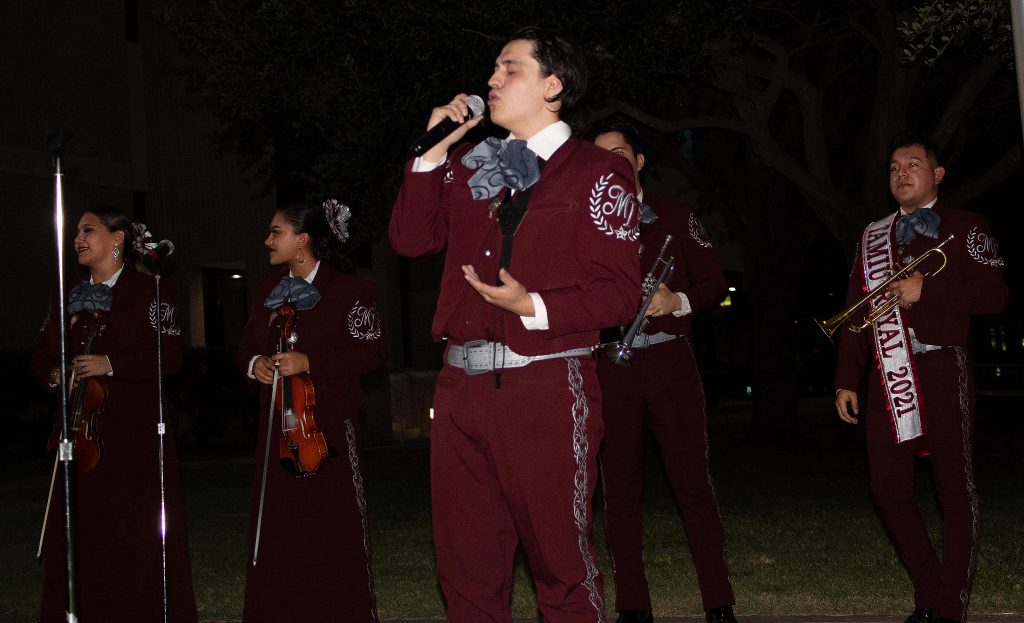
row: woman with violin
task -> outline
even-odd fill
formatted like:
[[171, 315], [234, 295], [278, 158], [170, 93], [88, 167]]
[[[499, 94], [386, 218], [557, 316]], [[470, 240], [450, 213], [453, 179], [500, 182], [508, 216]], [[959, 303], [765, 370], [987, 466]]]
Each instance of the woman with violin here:
[[385, 349], [371, 283], [340, 270], [341, 245], [347, 238], [348, 208], [331, 199], [320, 206], [295, 205], [279, 210], [272, 218], [265, 243], [271, 265], [282, 268], [255, 289], [250, 317], [238, 354], [238, 365], [261, 389], [257, 461], [250, 511], [249, 550], [243, 622], [377, 621], [361, 460], [361, 438], [358, 410], [363, 400], [359, 377], [382, 366]]
[[[78, 615], [81, 621], [163, 622], [163, 552], [160, 529], [161, 488], [159, 458], [157, 364], [157, 330], [161, 332], [164, 375], [176, 373], [182, 366], [182, 346], [173, 291], [165, 285], [161, 288], [161, 306], [157, 309], [155, 279], [146, 272], [142, 255], [153, 245], [148, 231], [116, 208], [102, 207], [85, 212], [78, 222], [73, 247], [79, 264], [88, 271], [88, 279], [75, 285], [66, 300], [67, 325], [70, 438], [74, 441], [75, 490], [74, 503]], [[167, 608], [168, 622], [189, 623], [197, 621], [179, 470], [172, 436], [165, 435]], [[65, 540], [63, 530], [63, 490], [56, 486], [45, 525], [45, 566], [41, 622], [65, 621]], [[54, 393], [60, 391], [60, 347], [58, 305], [53, 302], [30, 362], [34, 376]], [[60, 435], [58, 426], [52, 446]]]

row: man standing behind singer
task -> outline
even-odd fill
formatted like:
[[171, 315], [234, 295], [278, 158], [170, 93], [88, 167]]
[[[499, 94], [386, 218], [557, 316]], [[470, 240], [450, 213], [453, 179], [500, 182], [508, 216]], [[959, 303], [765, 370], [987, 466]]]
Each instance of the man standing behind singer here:
[[[510, 132], [508, 142], [493, 139], [447, 151], [481, 120], [471, 119], [407, 166], [390, 225], [390, 243], [400, 255], [416, 256], [448, 250], [432, 332], [449, 343], [435, 393], [431, 459], [433, 523], [439, 581], [447, 602], [447, 616], [451, 622], [510, 621], [513, 555], [522, 543], [536, 586], [538, 606], [545, 620], [574, 623], [604, 621], [603, 589], [591, 540], [591, 500], [596, 480], [596, 457], [602, 434], [599, 387], [590, 350], [601, 327], [627, 323], [635, 311], [639, 280], [637, 212], [632, 173], [626, 161], [590, 144], [572, 139], [564, 119], [584, 93], [586, 68], [578, 51], [560, 35], [534, 27], [518, 31], [499, 53], [489, 84], [488, 104], [492, 121]], [[447, 119], [460, 121], [468, 115], [466, 94], [431, 112], [428, 129]]]
[[[924, 136], [906, 135], [894, 141], [889, 168], [890, 189], [900, 206], [899, 210], [866, 227], [859, 244], [849, 282], [847, 301], [851, 306], [868, 291], [882, 286], [892, 271], [922, 256], [953, 235], [942, 247], [947, 263], [942, 271], [926, 278], [925, 273], [935, 273], [943, 262], [934, 252], [912, 274], [889, 285], [886, 301], [896, 298], [899, 305], [861, 332], [852, 332], [843, 324], [836, 376], [836, 406], [840, 419], [854, 425], [860, 412], [856, 390], [866, 372], [868, 379], [866, 428], [871, 490], [880, 513], [913, 584], [915, 609], [905, 623], [946, 623], [966, 620], [978, 549], [979, 511], [973, 472], [974, 384], [966, 346], [970, 316], [1001, 311], [1009, 299], [997, 244], [984, 217], [948, 207], [938, 199], [938, 187], [946, 172], [938, 163], [936, 148]], [[941, 561], [931, 542], [914, 494], [915, 458], [929, 454], [943, 517]], [[853, 314], [851, 324], [860, 325], [863, 314]]]
[[638, 195], [643, 203], [640, 230], [642, 267], [652, 266], [664, 246], [664, 261], [675, 258], [674, 271], [660, 287], [647, 311], [649, 323], [633, 342], [633, 366], [616, 365], [603, 356], [597, 359], [606, 434], [601, 453], [606, 537], [613, 563], [618, 623], [651, 623], [654, 619], [643, 557], [643, 520], [641, 502], [644, 483], [644, 435], [650, 427], [660, 447], [665, 469], [681, 511], [708, 623], [737, 623], [731, 606], [735, 603], [725, 553], [725, 535], [710, 474], [704, 391], [690, 342], [693, 315], [715, 306], [727, 294], [727, 282], [719, 266], [707, 232], [691, 208], [686, 203], [644, 195], [639, 177], [646, 161], [638, 130], [625, 119], [611, 118], [589, 131], [595, 144], [625, 157], [635, 173]]

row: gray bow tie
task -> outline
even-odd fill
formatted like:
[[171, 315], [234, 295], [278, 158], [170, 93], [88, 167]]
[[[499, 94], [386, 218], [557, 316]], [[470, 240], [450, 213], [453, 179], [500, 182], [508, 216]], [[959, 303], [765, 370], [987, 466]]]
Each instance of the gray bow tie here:
[[286, 303], [293, 303], [296, 310], [301, 311], [311, 309], [320, 300], [321, 296], [317, 289], [310, 283], [300, 278], [285, 276], [274, 288], [265, 301], [264, 305], [271, 309], [275, 309]]
[[463, 157], [462, 162], [467, 168], [478, 169], [468, 182], [473, 199], [478, 200], [493, 198], [505, 187], [519, 191], [529, 188], [539, 179], [540, 173], [536, 154], [528, 148], [525, 140], [506, 140], [490, 137], [477, 145]]
[[919, 208], [910, 214], [900, 216], [897, 220], [895, 230], [895, 238], [899, 246], [907, 245], [920, 235], [935, 239], [937, 238], [941, 217], [932, 209]]
[[70, 316], [82, 311], [110, 311], [112, 298], [112, 289], [104, 283], [92, 284], [85, 282], [80, 282], [71, 291], [66, 311]]
[[640, 224], [647, 225], [653, 223], [658, 219], [658, 216], [649, 204], [644, 203], [641, 207]]

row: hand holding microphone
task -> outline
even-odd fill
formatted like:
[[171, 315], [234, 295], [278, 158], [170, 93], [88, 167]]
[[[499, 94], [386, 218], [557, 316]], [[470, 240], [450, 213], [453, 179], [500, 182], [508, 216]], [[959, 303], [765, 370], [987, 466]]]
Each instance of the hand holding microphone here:
[[410, 147], [411, 157], [423, 156], [426, 161], [438, 162], [443, 159], [450, 146], [458, 141], [472, 128], [477, 126], [483, 120], [484, 102], [478, 95], [459, 94], [448, 104], [434, 109], [428, 122], [428, 131]]

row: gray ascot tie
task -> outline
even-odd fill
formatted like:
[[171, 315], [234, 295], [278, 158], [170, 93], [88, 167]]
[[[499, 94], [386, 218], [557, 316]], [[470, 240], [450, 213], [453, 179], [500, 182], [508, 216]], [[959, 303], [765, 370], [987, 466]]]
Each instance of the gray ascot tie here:
[[490, 137], [477, 145], [463, 157], [462, 164], [469, 168], [477, 170], [468, 182], [473, 199], [478, 200], [493, 198], [505, 187], [519, 191], [529, 188], [539, 179], [540, 173], [536, 154], [528, 148], [525, 140], [506, 140]]
[[898, 246], [904, 246], [910, 243], [919, 235], [937, 239], [941, 217], [931, 208], [920, 208], [907, 215], [902, 215], [897, 219], [895, 229], [895, 238]]
[[650, 205], [650, 204], [643, 203], [641, 207], [640, 224], [647, 225], [655, 222], [658, 218], [658, 216]]
[[297, 311], [310, 310], [320, 300], [321, 296], [317, 289], [310, 283], [302, 279], [289, 276], [285, 276], [271, 291], [264, 303], [267, 308], [276, 309], [286, 303], [292, 303]]
[[80, 282], [71, 291], [66, 311], [70, 316], [83, 311], [110, 311], [112, 302], [112, 289], [104, 283], [92, 284], [85, 282]]

